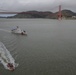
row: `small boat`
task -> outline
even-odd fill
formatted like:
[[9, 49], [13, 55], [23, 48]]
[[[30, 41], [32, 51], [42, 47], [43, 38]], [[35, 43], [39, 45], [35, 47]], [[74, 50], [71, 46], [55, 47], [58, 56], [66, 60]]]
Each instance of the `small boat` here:
[[12, 63], [9, 63], [7, 64], [8, 70], [13, 71], [14, 71], [15, 68], [14, 67]]
[[17, 66], [18, 68], [18, 66], [17, 62], [16, 64], [14, 58], [12, 56], [5, 46], [1, 41], [0, 43], [0, 64], [2, 64], [3, 65], [5, 69], [12, 71], [14, 71]]
[[1, 63], [4, 65], [5, 69], [6, 69], [10, 71], [14, 71], [15, 69], [15, 65], [13, 63], [9, 63], [5, 62], [2, 58]]
[[27, 35], [26, 32], [27, 31], [21, 30], [17, 25], [17, 28], [16, 29], [12, 29], [11, 32], [15, 34], [26, 35]]

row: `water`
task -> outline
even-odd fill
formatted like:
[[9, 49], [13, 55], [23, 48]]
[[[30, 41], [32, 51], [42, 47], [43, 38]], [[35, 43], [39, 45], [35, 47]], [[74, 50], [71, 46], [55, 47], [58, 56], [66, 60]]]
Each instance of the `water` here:
[[[14, 72], [11, 72], [5, 69], [4, 68], [2, 64], [0, 64], [0, 74], [3, 75], [7, 74], [8, 75], [76, 75], [76, 21], [74, 20], [62, 20], [62, 21], [47, 19], [0, 19], [0, 41], [3, 42], [6, 47], [10, 52], [13, 57], [18, 64], [19, 62], [19, 65], [15, 70]], [[10, 30], [16, 26], [20, 26], [20, 28], [26, 30], [27, 32], [27, 36], [16, 35], [11, 33]]]

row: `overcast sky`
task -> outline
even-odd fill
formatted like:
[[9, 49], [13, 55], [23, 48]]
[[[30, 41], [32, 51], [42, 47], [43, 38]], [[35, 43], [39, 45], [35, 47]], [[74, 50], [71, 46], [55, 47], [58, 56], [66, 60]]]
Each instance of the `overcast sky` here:
[[57, 11], [58, 9], [58, 5], [62, 4], [60, 5], [62, 5], [62, 9], [69, 9], [75, 12], [76, 12], [76, 0], [0, 0], [0, 11], [4, 10], [2, 11], [6, 10], [7, 11], [27, 11], [31, 10], [44, 11]]

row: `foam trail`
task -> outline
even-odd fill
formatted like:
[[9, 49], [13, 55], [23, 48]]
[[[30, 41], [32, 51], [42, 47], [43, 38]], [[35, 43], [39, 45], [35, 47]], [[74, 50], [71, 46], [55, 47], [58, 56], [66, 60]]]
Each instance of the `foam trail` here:
[[12, 63], [15, 69], [18, 65], [19, 64], [16, 64], [14, 59], [10, 53], [6, 48], [2, 42], [0, 42], [0, 62], [3, 64], [4, 68], [9, 70], [9, 68], [7, 66], [8, 63]]
[[3, 29], [0, 29], [1, 31], [8, 32], [10, 33], [11, 31]]

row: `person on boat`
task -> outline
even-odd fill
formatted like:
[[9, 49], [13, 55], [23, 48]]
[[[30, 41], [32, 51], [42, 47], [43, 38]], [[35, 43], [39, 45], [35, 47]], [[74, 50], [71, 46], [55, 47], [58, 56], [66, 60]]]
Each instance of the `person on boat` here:
[[17, 26], [16, 30], [19, 32], [21, 32], [21, 30], [19, 26]]
[[25, 32], [27, 31], [22, 31]]
[[20, 27], [18, 25], [16, 29]]

